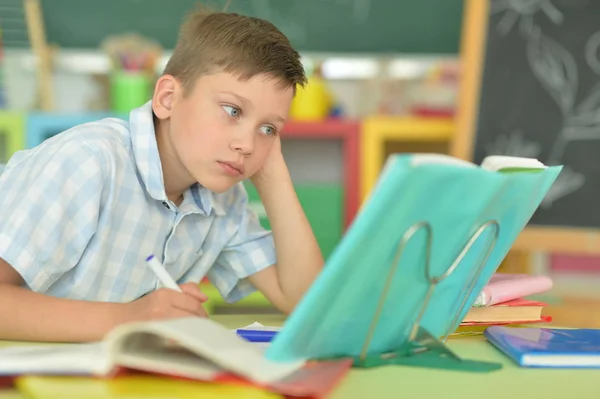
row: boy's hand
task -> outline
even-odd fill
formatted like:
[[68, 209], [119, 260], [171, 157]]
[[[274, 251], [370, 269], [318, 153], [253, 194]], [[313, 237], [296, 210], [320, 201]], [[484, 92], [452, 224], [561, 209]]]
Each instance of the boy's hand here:
[[272, 181], [278, 173], [287, 170], [281, 149], [281, 140], [279, 136], [277, 136], [263, 165], [250, 179], [254, 185], [261, 184]]
[[202, 304], [209, 298], [201, 291], [196, 283], [185, 283], [179, 285], [183, 293], [167, 288], [161, 288], [141, 298], [129, 303], [125, 304], [121, 322], [140, 321], [189, 317], [193, 316], [200, 317], [207, 317], [207, 313]]

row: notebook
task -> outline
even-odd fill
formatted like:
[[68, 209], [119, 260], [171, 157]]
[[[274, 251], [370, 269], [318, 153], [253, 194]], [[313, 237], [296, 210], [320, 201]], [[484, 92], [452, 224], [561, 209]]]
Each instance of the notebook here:
[[488, 306], [540, 293], [546, 292], [552, 289], [553, 283], [550, 277], [539, 275], [495, 273], [480, 294], [473, 306]]
[[561, 329], [539, 328], [515, 328], [499, 326], [493, 326], [486, 329], [484, 333], [489, 342], [519, 365], [525, 367], [558, 368], [600, 368], [600, 330], [594, 329]]
[[[393, 154], [388, 158], [377, 183], [343, 238], [330, 256], [323, 270], [266, 350], [267, 359], [289, 361], [310, 358], [358, 357], [368, 339], [368, 354], [382, 354], [407, 345], [409, 336], [430, 287], [427, 275], [439, 277], [446, 274], [465, 246], [469, 246], [463, 259], [435, 289], [419, 325], [432, 336], [439, 337], [456, 330], [483, 288], [494, 273], [552, 185], [562, 168], [515, 158], [500, 157], [488, 159], [485, 164], [494, 165], [492, 170], [444, 154]], [[405, 241], [395, 274], [388, 280], [388, 276], [404, 236]], [[371, 335], [370, 328], [376, 313], [380, 316], [377, 327]], [[387, 294], [383, 307], [378, 311], [379, 300], [385, 289]], [[496, 230], [496, 220], [501, 227]], [[429, 267], [425, 267], [429, 255]]]

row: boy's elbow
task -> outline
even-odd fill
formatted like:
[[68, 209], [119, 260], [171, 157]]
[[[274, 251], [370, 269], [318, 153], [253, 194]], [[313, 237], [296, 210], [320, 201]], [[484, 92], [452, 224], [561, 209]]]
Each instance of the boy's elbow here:
[[0, 283], [11, 285], [15, 285], [20, 286], [24, 284], [24, 281], [21, 275], [7, 262], [4, 259], [0, 258]]
[[287, 299], [285, 299], [279, 304], [275, 305], [280, 311], [286, 315], [290, 315], [297, 305], [298, 301], [291, 300]]
[[279, 309], [279, 310], [287, 315], [291, 314], [295, 309], [301, 300], [303, 296], [296, 292], [292, 293], [288, 293], [284, 291], [281, 291], [281, 295], [277, 297], [277, 303], [273, 302], [273, 305]]

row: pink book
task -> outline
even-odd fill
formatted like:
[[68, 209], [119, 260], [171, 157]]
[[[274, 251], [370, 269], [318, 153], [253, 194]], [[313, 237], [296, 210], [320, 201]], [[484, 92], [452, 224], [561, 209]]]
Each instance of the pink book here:
[[526, 296], [545, 292], [550, 290], [553, 284], [551, 279], [546, 276], [535, 276], [524, 274], [495, 273], [478, 297], [473, 305], [474, 307], [488, 306], [508, 301]]

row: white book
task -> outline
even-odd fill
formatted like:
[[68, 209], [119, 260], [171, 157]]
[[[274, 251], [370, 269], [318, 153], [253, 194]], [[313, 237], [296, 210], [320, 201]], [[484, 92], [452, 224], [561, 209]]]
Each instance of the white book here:
[[[479, 166], [484, 169], [495, 172], [504, 170], [517, 169], [521, 170], [526, 169], [530, 169], [534, 170], [545, 169], [546, 165], [534, 158], [528, 158], [511, 156], [497, 155], [492, 155], [484, 158]], [[415, 166], [427, 164], [445, 164], [449, 166], [476, 167], [478, 166], [472, 162], [463, 160], [446, 154], [428, 153], [413, 154], [411, 165]]]
[[[431, 164], [440, 165], [446, 165], [450, 167], [480, 168], [491, 172], [509, 172], [513, 170], [523, 171], [528, 169], [533, 171], [544, 169], [548, 167], [538, 160], [533, 158], [529, 158], [499, 155], [493, 155], [485, 157], [480, 165], [450, 155], [438, 153], [411, 153], [410, 165], [414, 167]], [[384, 180], [385, 173], [391, 170], [391, 165], [402, 158], [401, 155], [407, 155], [400, 153], [389, 155], [384, 164], [372, 191], [367, 197], [362, 206], [378, 191], [380, 182]]]
[[277, 362], [266, 359], [262, 348], [241, 338], [233, 331], [218, 323], [206, 318], [187, 318], [124, 324], [111, 331], [102, 342], [78, 344], [40, 344], [8, 347], [0, 350], [0, 375], [41, 374], [49, 375], [82, 374], [86, 375], [107, 376], [117, 371], [120, 367], [209, 381], [224, 372], [232, 373], [251, 381], [262, 384], [271, 383], [283, 379], [304, 366], [305, 361]]

